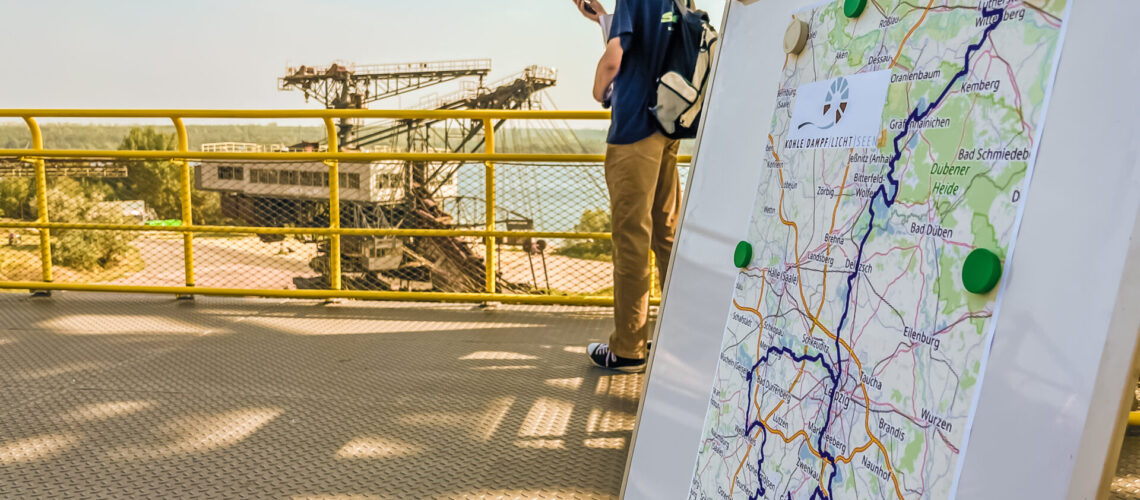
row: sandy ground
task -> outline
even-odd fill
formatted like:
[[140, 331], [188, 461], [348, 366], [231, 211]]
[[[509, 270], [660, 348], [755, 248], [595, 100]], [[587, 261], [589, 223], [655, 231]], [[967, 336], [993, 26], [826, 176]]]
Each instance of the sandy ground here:
[[[316, 275], [307, 264], [316, 254], [316, 246], [289, 239], [280, 243], [264, 243], [254, 236], [240, 238], [212, 238], [200, 237], [195, 239], [194, 248], [196, 286], [205, 287], [277, 289], [295, 289], [293, 277], [311, 277]], [[158, 286], [184, 286], [183, 240], [179, 237], [171, 238], [140, 238], [135, 243], [146, 266], [142, 271], [114, 280], [111, 284]]]
[[[200, 237], [194, 241], [195, 285], [201, 287], [276, 289], [295, 289], [294, 278], [310, 278], [318, 276], [308, 265], [316, 255], [317, 246], [290, 239], [279, 243], [264, 243], [254, 236], [236, 238]], [[579, 259], [556, 255], [548, 251], [545, 256], [535, 254], [529, 256], [516, 247], [501, 247], [497, 253], [499, 272], [503, 279], [527, 289], [589, 295], [604, 293], [612, 286], [612, 264], [608, 262]], [[145, 267], [139, 271], [123, 275], [105, 283], [120, 285], [151, 286], [183, 286], [185, 282], [183, 255], [183, 242], [180, 235], [145, 235], [133, 242]], [[17, 255], [28, 261], [3, 266], [13, 272], [0, 278], [10, 280], [38, 280], [38, 253], [28, 250]], [[55, 267], [57, 282], [79, 282], [85, 280], [84, 275], [61, 267]], [[482, 245], [472, 245], [473, 251], [482, 258]]]
[[[279, 243], [264, 243], [254, 236], [239, 238], [196, 238], [194, 243], [196, 286], [204, 287], [280, 289], [295, 289], [293, 278], [317, 276], [307, 264], [316, 254], [316, 245], [290, 240]], [[498, 253], [500, 274], [508, 281], [540, 290], [550, 289], [564, 293], [595, 294], [612, 286], [612, 263], [579, 259], [549, 254], [545, 255], [545, 270], [542, 256], [533, 254], [529, 260], [526, 253], [508, 248]], [[182, 286], [184, 282], [183, 243], [180, 237], [143, 237], [134, 242], [146, 266], [143, 270], [112, 280], [111, 284], [149, 286]]]
[[525, 286], [530, 286], [543, 291], [548, 287], [552, 290], [577, 294], [595, 294], [612, 286], [613, 263], [608, 262], [579, 259], [546, 253], [545, 258], [545, 269], [542, 255], [528, 255], [524, 252], [512, 249], [499, 252], [499, 271], [505, 280]]

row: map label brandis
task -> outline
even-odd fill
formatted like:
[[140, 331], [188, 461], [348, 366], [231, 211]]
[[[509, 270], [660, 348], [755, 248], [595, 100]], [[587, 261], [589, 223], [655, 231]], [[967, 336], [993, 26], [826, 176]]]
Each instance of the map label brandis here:
[[879, 418], [878, 429], [880, 431], [880, 435], [888, 436], [896, 440], [901, 442], [905, 441], [905, 432], [898, 427], [894, 426], [884, 419]]

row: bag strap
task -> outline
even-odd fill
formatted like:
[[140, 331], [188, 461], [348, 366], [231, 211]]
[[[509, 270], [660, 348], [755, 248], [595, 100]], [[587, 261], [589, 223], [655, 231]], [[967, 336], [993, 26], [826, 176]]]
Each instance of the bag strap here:
[[674, 5], [678, 8], [679, 12], [683, 14], [689, 12], [688, 1], [686, 0], [674, 0]]
[[[697, 100], [679, 117], [679, 123], [686, 128], [691, 127], [698, 117], [702, 110], [708, 88], [708, 82], [704, 80], [708, 77], [707, 67], [698, 88], [700, 89]], [[702, 52], [701, 56], [703, 63], [707, 65], [714, 61], [718, 44], [718, 40], [714, 38], [709, 44], [708, 49]]]

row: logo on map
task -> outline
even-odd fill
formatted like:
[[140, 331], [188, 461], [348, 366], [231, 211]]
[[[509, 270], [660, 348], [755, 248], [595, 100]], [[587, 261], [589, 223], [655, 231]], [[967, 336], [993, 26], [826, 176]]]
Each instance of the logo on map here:
[[876, 72], [851, 75], [802, 85], [797, 89], [791, 124], [784, 145], [787, 149], [871, 148], [877, 147], [882, 124], [882, 113], [885, 106], [891, 71], [885, 70]]
[[831, 120], [825, 125], [818, 124], [811, 122], [805, 122], [798, 125], [796, 129], [801, 129], [807, 126], [815, 126], [823, 131], [836, 125], [843, 117], [848, 105], [848, 99], [850, 95], [849, 86], [845, 78], [840, 77], [833, 81], [828, 91], [822, 111], [823, 121]]

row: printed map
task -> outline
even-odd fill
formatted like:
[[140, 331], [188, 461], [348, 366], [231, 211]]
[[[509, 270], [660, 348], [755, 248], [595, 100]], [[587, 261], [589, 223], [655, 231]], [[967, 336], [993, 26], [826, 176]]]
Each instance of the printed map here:
[[858, 19], [846, 18], [841, 0], [797, 13], [811, 33], [802, 54], [789, 56], [782, 71], [770, 133], [765, 156], [754, 163], [762, 172], [747, 236], [754, 256], [736, 282], [689, 498], [846, 499], [951, 498], [954, 494], [1001, 297], [1001, 285], [984, 296], [967, 293], [962, 280], [962, 264], [974, 249], [987, 249], [1006, 263], [1013, 249], [1062, 45], [1069, 0], [872, 0]]

